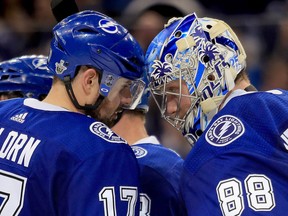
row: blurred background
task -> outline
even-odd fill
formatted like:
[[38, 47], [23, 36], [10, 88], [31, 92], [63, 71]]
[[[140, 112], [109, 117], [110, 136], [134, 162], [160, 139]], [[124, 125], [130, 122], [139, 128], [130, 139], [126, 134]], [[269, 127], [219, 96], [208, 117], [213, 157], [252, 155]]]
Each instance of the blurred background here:
[[[75, 0], [80, 10], [90, 9], [99, 11], [107, 14], [128, 28], [140, 43], [144, 51], [156, 34], [161, 30], [169, 18], [174, 17], [184, 16], [189, 13], [196, 12], [199, 17], [210, 17], [222, 19], [228, 23], [237, 34], [245, 49], [248, 57], [247, 65], [249, 75], [253, 84], [260, 90], [266, 90], [274, 88], [279, 88], [288, 89], [288, 0], [263, 0], [251, 3], [249, 0], [235, 1], [225, 0], [193, 0]], [[51, 10], [50, 5], [51, 0], [0, 0], [0, 61], [23, 55], [38, 54], [48, 55], [50, 42], [52, 36], [51, 31], [56, 22]], [[150, 134], [156, 135], [164, 145], [176, 150], [184, 159], [191, 147], [179, 132], [166, 123], [159, 116], [159, 111], [151, 98], [151, 104], [147, 120], [147, 128]]]

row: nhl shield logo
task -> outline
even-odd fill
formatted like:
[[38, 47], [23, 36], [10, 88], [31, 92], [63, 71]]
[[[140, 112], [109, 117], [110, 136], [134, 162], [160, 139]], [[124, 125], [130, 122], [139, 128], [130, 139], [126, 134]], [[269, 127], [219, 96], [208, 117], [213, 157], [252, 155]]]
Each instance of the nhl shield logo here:
[[245, 131], [244, 125], [243, 124], [239, 119], [234, 116], [230, 115], [226, 115], [219, 117], [210, 127], [205, 134], [205, 138], [207, 142], [214, 146], [216, 146], [220, 147], [225, 146], [229, 144], [237, 139], [242, 136]]

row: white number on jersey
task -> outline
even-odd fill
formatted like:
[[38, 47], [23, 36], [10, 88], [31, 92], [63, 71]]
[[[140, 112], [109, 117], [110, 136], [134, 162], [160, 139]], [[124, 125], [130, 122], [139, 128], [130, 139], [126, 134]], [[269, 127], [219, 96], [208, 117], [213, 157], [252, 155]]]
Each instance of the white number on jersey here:
[[[265, 175], [251, 174], [244, 180], [246, 195], [247, 193], [247, 198], [249, 207], [256, 211], [271, 211], [275, 206], [275, 202], [271, 180], [267, 177]], [[216, 189], [219, 203], [221, 208], [222, 214], [225, 216], [240, 216], [245, 208], [243, 198], [243, 192], [241, 184], [239, 180], [235, 178], [231, 178], [226, 180], [220, 181]]]
[[255, 175], [253, 174], [248, 176], [245, 180], [245, 186], [247, 194], [247, 198], [250, 209], [251, 208], [255, 211], [271, 211], [275, 206], [275, 202], [272, 185], [270, 179], [268, 178], [264, 175]]
[[22, 208], [23, 206], [23, 200], [25, 191], [26, 183], [26, 178], [1, 170], [0, 171], [0, 216], [17, 216]]
[[[23, 201], [27, 179], [23, 177], [1, 170], [0, 171], [0, 216], [17, 216], [19, 213], [23, 206]], [[105, 216], [117, 216], [116, 209], [115, 196], [114, 187], [104, 187], [99, 194], [99, 199], [104, 202], [104, 210]], [[135, 208], [137, 200], [137, 187], [120, 187], [120, 197], [122, 201], [126, 201], [128, 204], [127, 212], [126, 216], [134, 216], [135, 212]]]
[[[117, 216], [116, 208], [115, 193], [115, 188], [113, 187], [104, 187], [99, 193], [99, 200], [104, 202], [104, 215], [107, 216]], [[121, 186], [120, 189], [120, 197], [121, 201], [126, 201], [128, 204], [127, 212], [126, 216], [134, 216], [135, 214], [135, 208], [137, 200], [137, 187], [133, 187]]]
[[243, 197], [242, 192], [241, 182], [235, 178], [231, 178], [223, 181], [220, 181], [216, 189], [218, 197], [218, 200], [220, 204], [221, 210], [223, 215], [228, 216], [241, 215], [244, 209]]
[[140, 193], [140, 216], [150, 216], [151, 206], [151, 200], [148, 195], [144, 193]]

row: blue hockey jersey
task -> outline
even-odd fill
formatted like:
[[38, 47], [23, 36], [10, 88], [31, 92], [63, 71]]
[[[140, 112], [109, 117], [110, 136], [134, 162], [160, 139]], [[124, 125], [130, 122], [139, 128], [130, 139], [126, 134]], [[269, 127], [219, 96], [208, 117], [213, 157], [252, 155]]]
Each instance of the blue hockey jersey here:
[[138, 141], [136, 144], [132, 145], [132, 148], [138, 160], [140, 171], [140, 185], [141, 183], [140, 200], [141, 206], [140, 215], [163, 216], [186, 216], [185, 212], [184, 203], [180, 191], [179, 182], [183, 164], [183, 159], [175, 152], [159, 144], [159, 141], [153, 136], [151, 136]]
[[0, 103], [0, 215], [7, 216], [51, 216], [55, 215], [76, 216], [90, 216], [139, 215], [139, 168], [135, 155], [127, 143], [103, 124], [92, 119], [82, 114], [68, 111], [62, 108], [51, 105], [32, 99], [11, 99]]
[[283, 216], [288, 214], [288, 95], [287, 91], [277, 90], [273, 90], [269, 92], [255, 92], [246, 94], [232, 98], [220, 112], [214, 117], [209, 125], [186, 158], [181, 181], [181, 191], [183, 191], [186, 207], [189, 215], [198, 216], [216, 216], [220, 215], [229, 216], [255, 216], [259, 215], [266, 216]]

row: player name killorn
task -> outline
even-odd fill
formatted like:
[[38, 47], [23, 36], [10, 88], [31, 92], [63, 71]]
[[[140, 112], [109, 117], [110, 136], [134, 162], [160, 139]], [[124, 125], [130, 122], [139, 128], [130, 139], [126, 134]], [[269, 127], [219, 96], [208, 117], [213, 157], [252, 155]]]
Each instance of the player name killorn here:
[[[0, 158], [1, 158], [12, 161], [18, 164], [23, 166], [28, 167], [32, 156], [34, 151], [41, 141], [41, 140], [37, 139], [33, 137], [29, 137], [28, 135], [14, 131], [10, 131], [7, 135], [5, 139], [0, 138], [0, 140], [4, 140], [5, 141], [1, 144], [0, 142]], [[2, 136], [2, 134], [5, 129], [6, 128], [0, 128], [0, 136]]]

